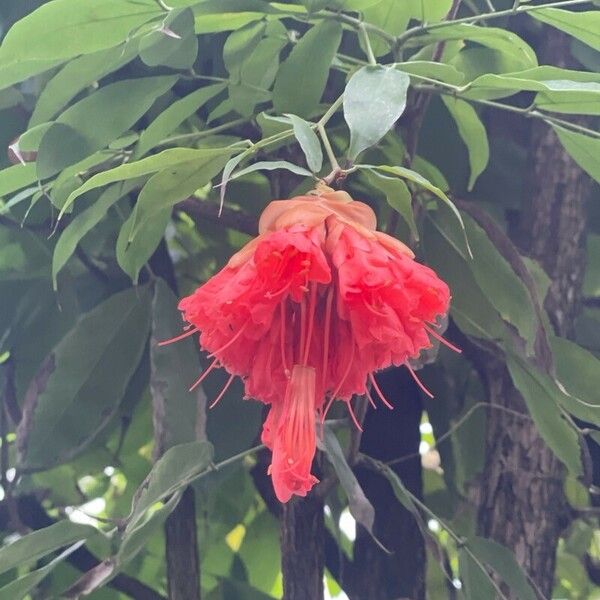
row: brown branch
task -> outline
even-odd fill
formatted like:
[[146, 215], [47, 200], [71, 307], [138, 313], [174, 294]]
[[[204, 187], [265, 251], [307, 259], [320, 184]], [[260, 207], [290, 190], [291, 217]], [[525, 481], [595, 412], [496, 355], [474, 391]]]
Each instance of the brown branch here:
[[[195, 497], [193, 488], [189, 487], [184, 490], [181, 499], [165, 523], [165, 550], [167, 566], [168, 595], [170, 600], [196, 600], [200, 598], [200, 578], [197, 535]], [[178, 295], [176, 276], [173, 263], [169, 254], [167, 246], [163, 239], [149, 261], [149, 266], [154, 274], [164, 279], [174, 293]], [[155, 428], [155, 445], [158, 449], [163, 447], [160, 432], [161, 427], [156, 425], [161, 416], [154, 415]]]

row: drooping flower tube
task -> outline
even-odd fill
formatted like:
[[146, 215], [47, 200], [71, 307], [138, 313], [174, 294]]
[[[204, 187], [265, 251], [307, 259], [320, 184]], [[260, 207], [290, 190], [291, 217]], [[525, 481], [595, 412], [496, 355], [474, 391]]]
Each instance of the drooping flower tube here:
[[429, 268], [416, 262], [410, 249], [394, 238], [376, 230], [376, 217], [371, 208], [342, 192], [322, 186], [308, 195], [270, 202], [259, 220], [259, 235], [233, 256], [223, 269], [178, 304], [189, 327], [184, 336], [199, 332], [199, 343], [213, 361], [193, 387], [199, 384], [214, 368], [223, 367], [230, 375], [228, 386], [236, 375], [244, 381], [246, 396], [271, 405], [263, 427], [262, 440], [272, 451], [272, 463], [269, 470], [278, 499], [286, 503], [292, 495], [305, 496], [317, 481], [310, 471], [315, 452], [317, 418], [323, 419], [334, 399], [346, 402], [354, 419], [350, 403], [352, 395], [370, 395], [369, 383], [388, 407], [372, 374], [393, 365], [406, 365], [420, 385], [408, 362], [432, 345], [431, 338], [444, 341], [435, 329], [437, 319], [448, 312], [450, 297], [448, 286]]

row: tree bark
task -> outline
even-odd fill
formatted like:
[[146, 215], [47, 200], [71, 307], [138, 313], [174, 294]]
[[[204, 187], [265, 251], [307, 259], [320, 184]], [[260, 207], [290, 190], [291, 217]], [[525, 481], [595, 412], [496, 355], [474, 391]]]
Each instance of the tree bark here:
[[[359, 468], [357, 474], [360, 484], [375, 510], [375, 536], [392, 554], [387, 553], [380, 548], [364, 528], [357, 526], [357, 536], [354, 547], [354, 557], [351, 577], [350, 596], [352, 600], [389, 600], [408, 597], [412, 600], [424, 600], [426, 555], [423, 537], [413, 516], [398, 502], [387, 479], [371, 470]], [[409, 455], [414, 457], [396, 464], [392, 467], [409, 491], [422, 498], [422, 473], [419, 452], [420, 436], [419, 426], [423, 410], [418, 390], [405, 369], [396, 368], [377, 374], [377, 381], [385, 396], [396, 407], [391, 412], [384, 408], [368, 410], [360, 450], [365, 454], [383, 461], [388, 461]]]
[[[187, 487], [183, 493], [181, 499], [165, 523], [165, 549], [167, 568], [168, 596], [170, 600], [200, 600], [200, 571], [197, 538], [195, 495], [193, 488]], [[162, 277], [174, 293], [178, 294], [175, 272], [165, 241], [163, 239], [150, 260], [153, 272]], [[155, 423], [154, 435], [156, 448], [164, 452], [164, 442], [160, 434], [161, 428]]]
[[324, 530], [324, 505], [322, 499], [314, 494], [310, 494], [305, 498], [299, 498], [295, 497], [282, 507], [281, 520], [281, 539], [282, 569], [284, 593], [284, 600], [323, 600], [324, 589], [323, 580], [324, 554], [323, 546]]
[[[479, 491], [478, 527], [480, 535], [493, 538], [513, 551], [518, 561], [530, 575], [544, 598], [552, 597], [557, 545], [561, 532], [568, 522], [568, 508], [563, 489], [565, 469], [541, 439], [534, 424], [499, 410], [490, 411], [486, 436], [486, 464]], [[537, 122], [532, 125], [530, 140], [529, 201], [513, 236], [523, 251], [542, 265], [552, 282], [544, 304], [556, 334], [568, 337], [572, 335], [579, 302], [584, 269], [585, 219], [584, 203], [589, 183], [588, 179], [563, 149], [553, 131], [545, 123]], [[499, 360], [489, 360], [483, 367], [490, 403], [516, 411], [527, 412], [522, 398], [514, 387], [503, 362]], [[569, 37], [555, 30], [547, 27], [540, 50], [540, 63], [572, 68], [569, 50]]]

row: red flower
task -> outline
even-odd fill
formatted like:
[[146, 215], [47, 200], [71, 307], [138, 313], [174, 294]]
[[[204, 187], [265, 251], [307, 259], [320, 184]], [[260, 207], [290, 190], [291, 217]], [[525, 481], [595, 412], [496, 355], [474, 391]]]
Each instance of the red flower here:
[[430, 336], [441, 339], [434, 329], [436, 319], [448, 311], [450, 297], [448, 287], [431, 269], [414, 261], [414, 254], [400, 241], [376, 230], [375, 214], [366, 204], [355, 201], [346, 193], [322, 188], [316, 193], [283, 201], [274, 201], [264, 210], [259, 223], [259, 236], [231, 258], [228, 265], [178, 305], [185, 319], [193, 328], [184, 335], [200, 331], [200, 346], [215, 360], [193, 387], [214, 368], [223, 367], [232, 375], [244, 379], [246, 395], [272, 405], [263, 428], [262, 441], [274, 452], [270, 471], [277, 496], [284, 503], [294, 494], [304, 496], [318, 480], [310, 473], [316, 442], [316, 416], [323, 418], [335, 398], [349, 403], [353, 395], [369, 394], [369, 380], [386, 405], [372, 374], [391, 365], [406, 365], [414, 376], [408, 362], [431, 345]]

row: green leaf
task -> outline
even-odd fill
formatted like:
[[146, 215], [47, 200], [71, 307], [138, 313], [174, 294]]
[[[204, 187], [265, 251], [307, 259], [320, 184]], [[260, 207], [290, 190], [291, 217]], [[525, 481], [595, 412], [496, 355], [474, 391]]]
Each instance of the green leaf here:
[[385, 194], [388, 204], [402, 217], [409, 227], [412, 234], [418, 240], [419, 236], [414, 217], [412, 207], [412, 196], [406, 184], [400, 179], [393, 177], [388, 177], [373, 170], [367, 172], [369, 183]]
[[428, 45], [439, 41], [460, 40], [471, 41], [481, 45], [498, 51], [517, 61], [523, 70], [537, 66], [537, 58], [533, 49], [521, 38], [510, 30], [499, 28], [478, 26], [464, 23], [462, 24], [449, 25], [416, 37], [409, 41], [407, 45]]
[[449, 208], [459, 224], [464, 233], [464, 245], [470, 257], [472, 256], [465, 230], [464, 222], [460, 213], [456, 207], [444, 192], [439, 188], [433, 185], [431, 182], [415, 171], [403, 167], [382, 165], [377, 166], [371, 165], [359, 165], [359, 167], [379, 171], [405, 179], [414, 183], [433, 193], [437, 197]]
[[0, 600], [21, 600], [26, 597], [31, 597], [27, 595], [57, 566], [71, 554], [81, 547], [82, 541], [72, 545], [43, 567], [25, 575], [0, 588]]
[[354, 473], [345, 458], [344, 453], [336, 436], [332, 428], [325, 423], [324, 428], [323, 446], [328, 459], [335, 471], [341, 485], [347, 495], [350, 511], [355, 520], [359, 523], [374, 537], [373, 531], [375, 516], [374, 508], [365, 495]]
[[126, 163], [115, 168], [104, 171], [93, 176], [82, 185], [69, 194], [58, 216], [59, 220], [70, 207], [76, 199], [85, 193], [97, 188], [116, 182], [137, 178], [146, 175], [168, 168], [194, 161], [204, 162], [208, 158], [214, 157], [215, 153], [214, 149], [173, 148], [134, 162]]
[[223, 60], [225, 67], [229, 73], [232, 80], [236, 81], [240, 79], [242, 65], [247, 56], [251, 54], [263, 37], [267, 24], [263, 21], [248, 23], [246, 26], [232, 32], [228, 37], [223, 47]]
[[274, 18], [280, 18], [285, 17], [289, 9], [283, 13], [262, 0], [204, 0], [200, 2], [194, 2], [195, 28], [197, 34], [236, 30], [252, 22], [263, 19], [267, 14]]
[[178, 127], [187, 119], [196, 113], [197, 110], [221, 92], [225, 88], [225, 84], [217, 84], [201, 88], [178, 100], [169, 105], [164, 111], [155, 118], [141, 134], [134, 153], [134, 159], [142, 156], [155, 146]]
[[[380, 0], [362, 10], [362, 14], [364, 21], [375, 26], [392, 35], [397, 36], [404, 32], [411, 18], [411, 2], [405, 0], [399, 3], [395, 0]], [[376, 57], [382, 56], [390, 52], [390, 46], [388, 42], [375, 35], [369, 35], [372, 49]], [[361, 47], [364, 45], [361, 39]]]
[[[176, 507], [181, 497], [181, 492], [177, 491], [161, 507], [154, 510], [148, 518], [139, 522], [133, 527], [125, 531], [117, 554], [114, 560], [115, 567], [119, 569], [135, 558], [140, 551], [142, 551], [152, 538], [162, 527], [168, 517]], [[115, 571], [112, 569], [110, 575]], [[97, 584], [93, 589], [99, 587]]]
[[156, 462], [151, 471], [142, 484], [135, 493], [130, 514], [127, 519], [127, 526], [124, 533], [130, 533], [144, 518], [147, 512], [152, 506], [186, 487], [191, 483], [202, 473], [208, 469], [212, 461], [213, 452], [212, 445], [205, 441], [197, 441], [175, 446], [167, 450], [163, 456]]
[[191, 394], [189, 387], [198, 376], [199, 368], [198, 352], [194, 337], [190, 337], [165, 346], [158, 346], [159, 342], [175, 337], [180, 333], [182, 328], [181, 315], [177, 307], [177, 299], [164, 280], [158, 279], [155, 286], [152, 308], [152, 329], [150, 349], [151, 367], [151, 375], [150, 384], [155, 418], [154, 422], [162, 425], [156, 432], [159, 440], [155, 440], [155, 453], [160, 456], [169, 448], [178, 444], [190, 442], [197, 440], [196, 428], [199, 410], [204, 411], [205, 397], [201, 388]]
[[304, 168], [296, 165], [287, 161], [279, 160], [281, 161], [259, 161], [235, 173], [229, 180], [233, 180], [255, 171], [260, 170], [268, 170], [268, 171], [280, 169], [284, 169], [296, 174], [311, 177], [313, 176], [311, 172]]
[[556, 369], [556, 377], [568, 394], [560, 394], [559, 400], [568, 411], [579, 418], [595, 425], [600, 425], [600, 400], [597, 393], [600, 388], [600, 360], [593, 354], [572, 341], [557, 337], [552, 337], [550, 341]]
[[17, 539], [13, 542], [0, 548], [0, 573], [35, 562], [39, 559], [61, 548], [86, 539], [98, 533], [96, 529], [88, 525], [79, 524], [67, 520], [63, 520], [42, 529], [35, 531]]
[[280, 113], [292, 113], [306, 118], [317, 109], [327, 81], [332, 62], [341, 40], [342, 28], [338, 22], [331, 20], [323, 20], [308, 31], [294, 47], [287, 58], [281, 65], [276, 77], [273, 92], [273, 104], [276, 111]]
[[394, 65], [403, 72], [416, 77], [417, 79], [422, 78], [432, 79], [438, 81], [455, 85], [460, 85], [464, 79], [464, 75], [454, 67], [449, 64], [431, 61], [418, 60], [396, 63]]
[[478, 537], [472, 537], [467, 540], [466, 546], [481, 562], [485, 563], [494, 570], [511, 589], [515, 596], [521, 600], [536, 600], [537, 596], [535, 592], [532, 588], [525, 574], [519, 565], [514, 555], [509, 549], [494, 541], [489, 539]]
[[507, 365], [515, 387], [521, 392], [531, 415], [541, 436], [553, 452], [567, 467], [572, 475], [578, 476], [582, 474], [582, 469], [578, 434], [573, 427], [566, 422], [555, 399], [556, 394], [553, 390], [554, 384], [546, 380], [544, 375], [531, 366], [509, 355]]
[[322, 167], [323, 157], [321, 145], [319, 139], [308, 122], [298, 116], [291, 114], [286, 115], [290, 120], [293, 127], [294, 134], [300, 145], [305, 155], [308, 167], [314, 173], [319, 172]]
[[43, 5], [15, 23], [6, 35], [0, 48], [0, 67], [20, 61], [36, 61], [65, 60], [83, 54], [88, 54], [115, 46], [128, 39], [132, 32], [144, 24], [163, 15], [162, 11], [156, 3], [148, 0], [96, 0], [92, 3], [82, 3], [78, 0], [56, 0]]
[[345, 89], [343, 103], [344, 117], [349, 127], [351, 136], [348, 156], [352, 161], [364, 150], [378, 143], [385, 134], [391, 129], [406, 107], [406, 100], [410, 79], [407, 74], [393, 67], [377, 66], [364, 66], [352, 75]]
[[37, 181], [35, 164], [31, 163], [25, 165], [17, 164], [6, 168], [0, 171], [0, 197], [3, 197], [23, 188]]
[[53, 289], [57, 291], [57, 275], [73, 254], [82, 238], [96, 226], [106, 215], [109, 209], [121, 198], [129, 193], [135, 186], [137, 182], [117, 183], [105, 190], [95, 202], [71, 221], [61, 234], [54, 249], [52, 261], [52, 269]]
[[559, 138], [564, 148], [578, 165], [595, 180], [600, 183], [600, 138], [592, 137], [581, 133], [566, 129], [555, 124], [550, 124]]
[[469, 157], [470, 169], [470, 175], [468, 185], [468, 190], [471, 191], [478, 177], [485, 169], [489, 160], [489, 147], [486, 130], [477, 113], [473, 106], [467, 102], [451, 96], [443, 95], [442, 100], [453, 118], [458, 128], [459, 134], [467, 147]]
[[30, 60], [14, 62], [5, 65], [0, 60], [0, 90], [3, 90], [15, 84], [26, 80], [29, 78], [54, 68], [61, 64], [61, 60]]
[[131, 232], [128, 238], [129, 242], [133, 241], [137, 234], [144, 228], [146, 221], [151, 220], [154, 215], [170, 209], [178, 202], [194, 194], [196, 190], [210, 182], [213, 177], [222, 170], [232, 153], [232, 149], [224, 148], [203, 148], [195, 151], [197, 156], [192, 160], [183, 163], [173, 164], [170, 168], [164, 169], [149, 179], [140, 193], [134, 211], [134, 215]]
[[503, 319], [515, 327], [532, 353], [537, 330], [539, 325], [532, 299], [526, 286], [508, 262], [498, 250], [484, 229], [469, 216], [465, 214], [464, 218], [467, 236], [473, 251], [473, 260], [469, 261], [469, 265], [480, 288]]
[[165, 234], [165, 230], [171, 218], [171, 207], [154, 211], [150, 218], [145, 219], [143, 230], [143, 235], [137, 235], [130, 243], [129, 238], [136, 223], [136, 215], [135, 208], [121, 227], [116, 244], [116, 255], [117, 261], [122, 270], [129, 276], [134, 284], [138, 283], [139, 274], [141, 270], [148, 261], [159, 245]]
[[70, 107], [58, 117], [55, 124], [46, 132], [40, 144], [37, 159], [37, 172], [40, 179], [52, 176], [66, 167], [77, 162], [109, 144], [134, 125], [139, 118], [144, 115], [156, 99], [170, 89], [177, 79], [177, 76], [160, 76], [120, 81], [108, 85]]
[[458, 554], [460, 576], [463, 584], [462, 590], [467, 600], [483, 600], [495, 597], [495, 591], [489, 577], [481, 568], [464, 548], [460, 548]]
[[574, 37], [598, 51], [600, 50], [600, 12], [596, 10], [577, 12], [573, 12], [557, 8], [542, 8], [530, 11], [529, 15], [540, 21], [558, 29]]
[[196, 60], [198, 48], [198, 40], [195, 34], [194, 25], [194, 15], [190, 7], [171, 10], [160, 25], [140, 39], [139, 50], [141, 60], [150, 67], [165, 66], [176, 69], [190, 69]]
[[249, 117], [253, 115], [256, 104], [270, 100], [271, 96], [270, 89], [275, 79], [279, 66], [279, 56], [282, 49], [287, 43], [287, 30], [279, 22], [275, 21], [268, 24], [265, 30], [265, 37], [245, 55], [239, 69], [239, 77], [231, 81], [228, 89], [230, 102], [233, 109], [243, 116]]
[[134, 44], [129, 43], [124, 46], [116, 47], [81, 56], [70, 61], [48, 81], [37, 100], [29, 124], [30, 128], [36, 125], [50, 120], [79, 93], [108, 74], [120, 68], [132, 60], [137, 53]]
[[110, 419], [122, 399], [129, 381], [138, 364], [147, 341], [150, 317], [150, 301], [148, 288], [130, 288], [111, 297], [83, 316], [46, 359], [28, 388], [23, 413], [23, 418], [17, 430], [17, 445], [20, 469], [29, 470], [42, 470], [71, 458], [87, 446]]

